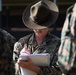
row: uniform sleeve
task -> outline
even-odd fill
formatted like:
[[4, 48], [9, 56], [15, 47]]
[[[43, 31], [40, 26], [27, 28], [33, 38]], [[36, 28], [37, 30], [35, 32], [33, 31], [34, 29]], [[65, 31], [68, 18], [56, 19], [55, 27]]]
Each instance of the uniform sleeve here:
[[15, 66], [15, 75], [21, 75], [19, 65], [18, 67], [17, 61], [19, 57], [21, 50], [23, 49], [26, 42], [28, 38], [29, 37], [25, 36], [21, 38], [14, 44], [14, 46], [13, 50], [14, 48], [13, 53], [13, 59]]
[[17, 65], [17, 60], [19, 56], [20, 52], [22, 48], [22, 46], [20, 42], [16, 42], [14, 45], [14, 47], [13, 58], [15, 66], [15, 75], [20, 75], [20, 70], [18, 64]]
[[3, 74], [6, 75], [4, 74], [10, 75], [8, 74], [13, 75], [14, 75], [15, 69], [14, 68], [14, 64], [12, 58], [13, 60], [13, 48], [14, 44], [16, 41], [15, 37], [14, 37], [9, 33], [6, 31], [2, 29], [0, 29], [0, 74], [3, 75]]

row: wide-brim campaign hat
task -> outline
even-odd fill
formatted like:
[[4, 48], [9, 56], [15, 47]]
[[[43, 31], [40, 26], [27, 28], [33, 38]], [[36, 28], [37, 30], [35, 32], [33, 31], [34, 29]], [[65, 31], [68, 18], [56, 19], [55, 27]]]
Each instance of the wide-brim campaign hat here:
[[56, 4], [48, 0], [38, 0], [28, 5], [24, 11], [22, 16], [22, 20], [25, 26], [32, 29], [41, 29], [49, 27], [53, 25], [56, 21], [58, 17], [59, 12], [58, 8]]

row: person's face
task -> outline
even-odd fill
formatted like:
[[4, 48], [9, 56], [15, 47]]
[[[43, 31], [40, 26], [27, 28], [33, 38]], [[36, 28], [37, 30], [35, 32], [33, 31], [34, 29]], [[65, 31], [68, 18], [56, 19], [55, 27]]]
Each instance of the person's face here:
[[36, 36], [38, 36], [42, 37], [46, 36], [46, 35], [48, 32], [49, 28], [46, 28], [42, 29], [35, 29], [33, 30]]

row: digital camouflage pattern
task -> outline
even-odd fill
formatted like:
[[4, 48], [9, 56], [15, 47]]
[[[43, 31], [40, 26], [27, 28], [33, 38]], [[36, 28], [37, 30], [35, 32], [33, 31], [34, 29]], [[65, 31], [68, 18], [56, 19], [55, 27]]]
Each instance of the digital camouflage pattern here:
[[0, 28], [0, 75], [14, 75], [15, 72], [13, 60], [13, 47], [15, 42], [16, 42], [15, 38], [6, 31]]
[[61, 34], [61, 43], [58, 53], [58, 61], [61, 66], [61, 67], [63, 71], [64, 72], [65, 72], [66, 74], [67, 70], [72, 69], [70, 68], [74, 66], [75, 68], [76, 64], [76, 3], [75, 3], [72, 9], [72, 12], [68, 13], [65, 20]]
[[59, 68], [56, 63], [57, 61], [57, 52], [60, 42], [59, 38], [49, 33], [48, 34], [41, 44], [38, 45], [35, 38], [34, 34], [31, 34], [26, 36], [22, 38], [17, 42], [15, 43], [14, 48], [14, 60], [16, 68], [15, 71], [16, 69], [16, 75], [21, 75], [20, 70], [17, 64], [18, 63], [16, 63], [21, 51], [25, 46], [26, 48], [27, 46], [28, 50], [30, 50], [31, 54], [46, 53], [50, 53], [51, 60], [50, 58], [50, 60], [51, 62], [49, 67], [42, 67], [41, 65], [41, 74], [39, 75], [61, 75], [61, 72]]

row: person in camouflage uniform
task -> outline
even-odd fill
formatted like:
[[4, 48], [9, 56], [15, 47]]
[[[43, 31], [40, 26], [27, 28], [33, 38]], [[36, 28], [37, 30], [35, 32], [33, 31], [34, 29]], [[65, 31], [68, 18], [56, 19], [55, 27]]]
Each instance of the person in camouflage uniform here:
[[64, 74], [65, 73], [66, 74], [68, 70], [72, 68], [72, 67], [76, 67], [76, 3], [74, 4], [67, 9], [69, 9], [67, 14], [65, 20], [62, 30], [61, 35], [61, 42], [58, 53], [58, 62]]
[[[59, 44], [59, 38], [55, 36], [48, 32], [47, 35], [43, 41], [44, 42], [42, 42], [38, 45], [37, 43], [34, 35], [36, 35], [34, 33], [26, 36], [22, 38], [17, 42], [15, 43], [14, 50], [14, 58], [15, 62], [17, 62], [17, 60], [21, 52], [26, 54], [27, 53], [27, 55], [30, 51], [31, 54], [44, 53], [50, 53], [51, 60], [50, 58], [50, 60], [51, 62], [49, 67], [40, 67], [42, 71], [43, 75], [49, 75], [53, 74], [56, 75], [60, 74], [59, 71], [59, 69], [57, 65], [56, 66], [57, 56], [57, 52], [55, 55], [54, 53], [57, 48], [60, 46], [58, 46]], [[16, 65], [16, 75], [21, 75], [19, 70], [20, 70], [17, 66], [18, 66], [17, 63], [15, 63]], [[24, 49], [22, 48], [27, 48], [27, 51]], [[53, 58], [53, 53], [54, 54], [54, 56]]]
[[[47, 0], [42, 0], [44, 1], [38, 0], [40, 1], [36, 1], [26, 8], [26, 9], [23, 14], [22, 18], [25, 25], [29, 28], [33, 29], [34, 33], [32, 33], [19, 39], [15, 44], [14, 47], [14, 57], [13, 59], [15, 63], [15, 74], [17, 75], [21, 75], [20, 67], [22, 67], [30, 70], [35, 72], [39, 75], [61, 75], [61, 73], [60, 69], [57, 64], [56, 61], [57, 63], [57, 52], [60, 42], [59, 38], [50, 33], [49, 28], [53, 23], [55, 23], [56, 20], [58, 16], [58, 9], [56, 5], [52, 2]], [[51, 58], [50, 59], [50, 66], [45, 66], [47, 67], [43, 66], [44, 67], [40, 66], [37, 66], [33, 64], [30, 58], [26, 59], [29, 61], [27, 62], [23, 62], [25, 61], [18, 60], [20, 54], [38, 54], [41, 53], [49, 53]], [[35, 20], [34, 17], [40, 18], [36, 20]], [[39, 17], [41, 16], [45, 16], [43, 18]], [[33, 8], [37, 7], [37, 9], [35, 9]], [[51, 7], [55, 7], [53, 9]], [[51, 11], [50, 11], [51, 9], [53, 10]], [[46, 19], [50, 18], [49, 19], [49, 20]], [[33, 20], [34, 18], [34, 22]], [[36, 11], [37, 10], [37, 13]], [[54, 12], [55, 11], [57, 12]], [[39, 15], [36, 15], [37, 14]]]
[[0, 28], [0, 75], [14, 75], [15, 72], [13, 60], [13, 47], [15, 42], [16, 42], [15, 38], [6, 31]]

